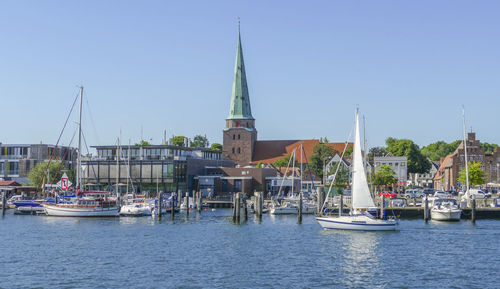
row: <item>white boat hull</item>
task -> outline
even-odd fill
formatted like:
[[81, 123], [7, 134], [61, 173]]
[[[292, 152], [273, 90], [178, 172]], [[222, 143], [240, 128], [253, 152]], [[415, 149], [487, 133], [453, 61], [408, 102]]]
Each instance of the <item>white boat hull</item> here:
[[298, 214], [298, 208], [294, 207], [274, 207], [276, 208], [271, 208], [270, 213], [274, 215], [278, 215], [293, 214]]
[[119, 217], [119, 207], [115, 206], [106, 208], [94, 207], [76, 207], [66, 206], [50, 205], [44, 204], [44, 206], [47, 216], [64, 217]]
[[325, 229], [351, 230], [362, 231], [392, 231], [397, 230], [398, 226], [398, 222], [395, 220], [383, 220], [371, 218], [367, 216], [361, 215], [356, 216], [351, 216], [329, 217], [317, 217], [316, 219], [321, 226]]
[[138, 206], [134, 204], [132, 205], [125, 205], [120, 208], [120, 215], [127, 216], [150, 216], [152, 215], [152, 211], [150, 207], [145, 205], [141, 206]]
[[459, 209], [433, 209], [435, 208], [431, 209], [431, 218], [432, 220], [443, 221], [459, 221], [461, 216], [461, 210]]

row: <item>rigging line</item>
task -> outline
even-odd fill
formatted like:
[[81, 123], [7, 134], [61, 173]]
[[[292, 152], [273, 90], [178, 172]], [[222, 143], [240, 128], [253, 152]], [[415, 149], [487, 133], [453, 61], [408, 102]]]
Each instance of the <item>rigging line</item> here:
[[[279, 198], [282, 188], [282, 187], [284, 183], [284, 181], [288, 172], [289, 166], [290, 168], [290, 163], [292, 160], [292, 155], [295, 156], [296, 148], [292, 151], [292, 154], [290, 156], [289, 163], [288, 161], [287, 167], [285, 171], [285, 173], [279, 188], [278, 194], [278, 198]], [[293, 178], [292, 181], [293, 183]]]
[[[326, 204], [328, 201], [329, 195], [331, 191], [333, 185], [337, 176], [338, 171], [340, 167], [340, 165], [338, 165], [333, 179], [330, 184], [328, 192], [325, 197], [325, 200], [322, 206], [321, 211], [322, 213], [324, 209]], [[345, 141], [345, 146], [341, 156], [339, 162], [342, 162], [344, 156], [347, 148], [348, 146], [348, 141], [351, 137], [354, 129], [353, 127], [350, 132], [346, 142]], [[352, 191], [351, 193], [351, 199], [352, 197]], [[341, 199], [343, 196], [344, 195], [341, 195]], [[343, 208], [339, 208], [339, 210], [341, 209]]]
[[86, 104], [87, 104], [86, 109], [87, 107], [87, 112], [91, 121], [92, 127], [94, 131], [97, 141], [98, 144], [101, 144], [99, 136], [93, 118], [89, 103], [87, 98], [85, 98]]
[[[85, 136], [83, 132], [83, 129], [82, 131], [82, 135], [86, 149], [87, 149], [87, 154], [90, 154], [90, 151], [89, 151]], [[97, 183], [97, 177], [96, 175], [94, 166], [92, 164], [92, 170], [94, 177], [94, 178], [96, 181]], [[81, 163], [80, 164], [81, 166]]]
[[[70, 152], [70, 147], [74, 139], [77, 130], [75, 130], [71, 139], [68, 145], [67, 146], [67, 151], [66, 149], [63, 155], [61, 161], [63, 161]], [[51, 182], [49, 183], [52, 184], [53, 184], [56, 179], [57, 174], [53, 174], [52, 179], [47, 181]], [[58, 171], [59, 173], [61, 169], [61, 166]], [[65, 147], [63, 146], [62, 146], [63, 148]]]
[[[56, 143], [53, 151], [50, 157], [49, 156], [49, 160], [45, 169], [45, 174], [43, 175], [41, 184], [37, 184], [39, 185], [41, 185], [44, 183], [45, 177], [48, 171], [50, 163], [55, 155], [55, 152], [57, 148], [63, 133], [65, 129], [73, 110], [77, 100], [79, 96], [79, 94], [77, 94], [72, 105], [62, 129], [59, 135], [58, 139]], [[49, 181], [48, 178], [47, 181]]]

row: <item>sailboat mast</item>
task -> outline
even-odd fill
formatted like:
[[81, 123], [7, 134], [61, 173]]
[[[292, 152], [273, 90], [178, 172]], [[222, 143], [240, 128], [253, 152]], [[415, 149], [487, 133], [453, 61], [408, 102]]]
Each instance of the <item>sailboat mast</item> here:
[[303, 145], [301, 142], [300, 151], [300, 164], [301, 162], [300, 167], [300, 182], [301, 190], [300, 188], [299, 192], [302, 191], [303, 174]]
[[465, 117], [464, 107], [462, 107], [463, 126], [464, 147], [464, 158], [465, 162], [466, 178], [466, 193], [469, 189], [469, 184], [468, 165], [467, 146], [466, 130], [466, 126]]
[[81, 190], [81, 146], [82, 132], [81, 128], [82, 112], [83, 86], [80, 86], [80, 103], [79, 112], [78, 133], [78, 150], [77, 165], [77, 169], [76, 173], [77, 173], [76, 187], [80, 188]]
[[293, 165], [292, 176], [292, 185], [291, 190], [293, 196], [294, 191], [294, 187], [295, 171], [295, 160], [296, 148], [293, 152], [292, 160], [293, 164], [291, 165]]
[[116, 161], [116, 178], [115, 189], [116, 195], [117, 197], [119, 193], [118, 189], [119, 177], [118, 171], [119, 173], [119, 167], [120, 149], [120, 138], [118, 138], [117, 140], [117, 144]]

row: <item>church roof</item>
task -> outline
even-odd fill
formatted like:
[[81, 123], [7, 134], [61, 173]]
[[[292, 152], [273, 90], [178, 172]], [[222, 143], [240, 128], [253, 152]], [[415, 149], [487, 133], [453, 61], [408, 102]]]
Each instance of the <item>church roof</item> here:
[[226, 119], [254, 119], [251, 113], [250, 99], [249, 96], [247, 82], [242, 49], [240, 32], [238, 30], [238, 41], [234, 74], [234, 78], [233, 82], [231, 103], [229, 115]]
[[[318, 139], [312, 139], [310, 140], [276, 140], [256, 141], [255, 144], [254, 154], [252, 164], [256, 164], [260, 162], [265, 163], [272, 163], [292, 153], [294, 149], [297, 149], [296, 154], [296, 161], [300, 163], [300, 145], [302, 144], [304, 152], [303, 159], [303, 163], [307, 163], [311, 156], [312, 155], [314, 146], [320, 143]], [[336, 143], [323, 143], [326, 145], [331, 147], [340, 154], [344, 150], [345, 144], [344, 142], [340, 142]], [[354, 144], [348, 143], [350, 147]]]

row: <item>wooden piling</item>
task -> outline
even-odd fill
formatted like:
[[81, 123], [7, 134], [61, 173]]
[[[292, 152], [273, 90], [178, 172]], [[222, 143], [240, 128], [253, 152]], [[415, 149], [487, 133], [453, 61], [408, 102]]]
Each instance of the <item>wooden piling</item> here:
[[237, 193], [236, 196], [236, 221], [239, 225], [240, 221], [240, 208], [241, 210], [240, 205], [241, 207], [240, 200], [240, 193]]
[[424, 204], [424, 219], [426, 223], [428, 222], [429, 218], [429, 210], [428, 197], [426, 194]]
[[2, 193], [1, 208], [2, 206], [2, 215], [5, 215], [6, 205], [6, 193], [4, 190]]
[[232, 216], [233, 222], [236, 222], [236, 193], [233, 194], [232, 207]]
[[189, 216], [190, 207], [189, 198], [190, 200], [189, 193], [190, 192], [186, 192], [185, 197], [186, 195], [186, 216]]
[[263, 196], [262, 198], [263, 193], [261, 192], [255, 192], [255, 196], [254, 209], [258, 220], [260, 220], [262, 219], [263, 203]]
[[384, 219], [384, 210], [385, 202], [384, 197], [382, 194], [380, 197], [380, 213], [379, 217], [380, 219]]
[[174, 220], [175, 216], [175, 208], [176, 194], [174, 191], [171, 196], [171, 219]]
[[298, 224], [301, 224], [302, 222], [302, 217], [303, 201], [303, 192], [300, 192], [299, 194], [298, 211]]
[[243, 198], [244, 214], [244, 220], [247, 221], [248, 219], [248, 212], [247, 199], [245, 194]]
[[476, 200], [474, 197], [472, 200], [471, 216], [471, 220], [474, 225], [476, 221]]
[[322, 210], [325, 199], [325, 193], [323, 188], [322, 187], [318, 187], [317, 190], [317, 202], [318, 200], [317, 209], [317, 215], [322, 215], [323, 211]]
[[162, 214], [163, 195], [164, 194], [160, 192], [159, 194], [158, 192], [158, 216], [159, 220], [161, 220]]
[[197, 212], [200, 214], [202, 211], [202, 192], [200, 191], [198, 192], [197, 193], [197, 204], [196, 202]]
[[[343, 202], [343, 194], [340, 194], [339, 206], [338, 211], [338, 215], [341, 216], [342, 216], [343, 212], [344, 203]], [[332, 210], [333, 212], [333, 207]]]

